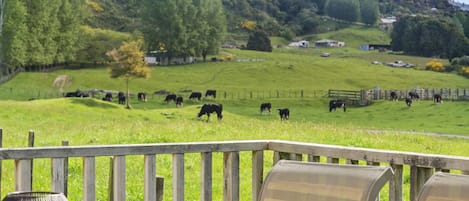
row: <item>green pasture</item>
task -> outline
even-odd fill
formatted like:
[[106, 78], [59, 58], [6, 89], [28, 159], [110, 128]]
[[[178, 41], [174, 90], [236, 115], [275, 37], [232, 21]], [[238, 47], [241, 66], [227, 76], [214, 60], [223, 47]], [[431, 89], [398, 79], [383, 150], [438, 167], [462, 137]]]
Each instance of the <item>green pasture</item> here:
[[[328, 100], [325, 93], [328, 89], [343, 89], [358, 90], [379, 87], [383, 89], [412, 89], [417, 86], [424, 88], [468, 88], [469, 80], [456, 74], [440, 73], [411, 69], [403, 69], [371, 64], [375, 60], [386, 62], [401, 60], [422, 66], [431, 59], [376, 52], [363, 52], [353, 48], [335, 49], [294, 49], [282, 48], [270, 53], [224, 49], [218, 56], [234, 55], [233, 61], [197, 63], [192, 65], [153, 67], [151, 79], [135, 79], [130, 81], [130, 91], [134, 94], [141, 91], [149, 92], [149, 102], [138, 102], [133, 95], [131, 99], [132, 110], [124, 109], [123, 105], [101, 101], [99, 96], [95, 98], [62, 98], [59, 89], [51, 85], [58, 75], [69, 75], [73, 80], [63, 91], [98, 89], [125, 91], [125, 82], [121, 79], [111, 79], [106, 68], [90, 68], [79, 70], [60, 70], [46, 73], [38, 72], [19, 73], [13, 80], [0, 85], [0, 126], [3, 130], [3, 147], [26, 147], [29, 130], [34, 130], [36, 137], [35, 146], [55, 146], [66, 140], [73, 145], [125, 144], [173, 142], [274, 139], [382, 149], [463, 156], [469, 156], [467, 149], [469, 141], [464, 138], [455, 138], [439, 134], [451, 134], [463, 136], [469, 135], [468, 102], [456, 102], [445, 100], [443, 104], [435, 104], [430, 101], [415, 101], [411, 108], [406, 107], [404, 102], [378, 101], [367, 107], [350, 107], [345, 111], [328, 112]], [[128, 200], [141, 200], [143, 189], [142, 156], [132, 156], [127, 159]], [[199, 155], [187, 154], [186, 159], [186, 200], [199, 200]], [[36, 160], [35, 167], [34, 190], [48, 190], [50, 181], [50, 163], [46, 160]], [[209, 122], [195, 118], [203, 102], [218, 102], [224, 105], [224, 119], [218, 122], [214, 115]], [[81, 186], [81, 159], [71, 159], [70, 200], [80, 200]], [[241, 153], [241, 200], [250, 200], [250, 153]], [[106, 200], [109, 159], [102, 157], [97, 160], [99, 173], [97, 183], [99, 200]], [[157, 172], [166, 178], [165, 197], [171, 198], [171, 156], [158, 156]], [[214, 200], [222, 200], [222, 162], [220, 154], [214, 154]], [[263, 102], [272, 102], [273, 108], [288, 107], [291, 111], [290, 120], [281, 122], [275, 110], [270, 114], [260, 114], [258, 106]], [[13, 161], [4, 161], [2, 173], [2, 195], [13, 190]], [[185, 97], [184, 107], [177, 109], [173, 103], [163, 104], [163, 97], [152, 93], [163, 88]], [[215, 89], [219, 92], [216, 100], [209, 98], [197, 102], [187, 100], [188, 95], [180, 90], [204, 90]], [[266, 170], [270, 168], [271, 153], [266, 153]], [[326, 58], [320, 56], [325, 51], [332, 54]], [[404, 181], [407, 186], [409, 181], [407, 175]]]

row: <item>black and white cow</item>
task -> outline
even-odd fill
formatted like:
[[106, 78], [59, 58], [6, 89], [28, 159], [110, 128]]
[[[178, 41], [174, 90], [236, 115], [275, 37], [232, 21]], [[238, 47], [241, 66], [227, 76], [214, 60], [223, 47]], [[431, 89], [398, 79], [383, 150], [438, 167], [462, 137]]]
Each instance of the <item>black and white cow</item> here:
[[107, 101], [112, 102], [112, 93], [109, 92], [108, 91], [102, 99], [103, 101]]
[[202, 93], [200, 92], [192, 92], [189, 97], [190, 100], [194, 100], [193, 99], [200, 101], [201, 99]]
[[200, 111], [197, 116], [199, 120], [203, 115], [207, 115], [207, 120], [208, 122], [210, 118], [210, 114], [215, 112], [217, 115], [217, 119], [220, 120], [223, 118], [222, 112], [223, 108], [222, 104], [211, 103], [207, 103], [202, 106]]
[[118, 92], [118, 102], [119, 104], [123, 104], [124, 105], [126, 101], [126, 95], [125, 97], [124, 92]]
[[271, 103], [262, 103], [260, 106], [260, 111], [261, 115], [264, 111], [269, 111], [267, 112], [271, 113], [271, 109], [272, 107]]
[[88, 93], [78, 89], [79, 90], [77, 90], [74, 92], [67, 92], [63, 94], [65, 98], [66, 97], [81, 97], [81, 98], [85, 97], [89, 97], [89, 94]]
[[144, 102], [148, 102], [147, 101], [146, 93], [143, 92], [139, 92], [137, 95], [138, 101]]
[[276, 109], [278, 110], [280, 117], [281, 120], [288, 120], [289, 118], [290, 112], [288, 108], [280, 108]]
[[405, 101], [408, 108], [409, 107], [410, 108], [412, 104], [412, 98], [410, 97], [406, 97]]
[[409, 92], [408, 94], [409, 96], [412, 100], [417, 99], [415, 100], [419, 99], [419, 94], [415, 92]]
[[442, 103], [443, 101], [442, 100], [442, 96], [439, 94], [434, 94], [433, 99], [435, 104], [436, 103]]
[[177, 97], [175, 103], [176, 101], [176, 107], [182, 107], [183, 105], [183, 97], [181, 96], [179, 96]]
[[336, 111], [336, 108], [343, 108], [343, 111], [346, 112], [346, 106], [344, 101], [342, 100], [331, 100], [329, 103], [329, 111], [332, 112], [332, 111]]
[[394, 91], [393, 90], [390, 94], [391, 100], [394, 101], [398, 101], [398, 96], [396, 92]]
[[216, 90], [207, 90], [205, 94], [205, 97], [212, 96], [214, 97], [212, 98], [216, 98]]
[[176, 98], [177, 98], [176, 94], [168, 94], [165, 98], [164, 102], [168, 104], [168, 103], [172, 101], [176, 102]]

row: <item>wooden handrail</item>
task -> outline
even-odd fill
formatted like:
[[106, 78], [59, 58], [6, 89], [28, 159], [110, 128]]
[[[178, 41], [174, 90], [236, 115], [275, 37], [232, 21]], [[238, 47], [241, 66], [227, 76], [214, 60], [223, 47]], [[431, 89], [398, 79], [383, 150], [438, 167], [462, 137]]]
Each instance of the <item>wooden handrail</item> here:
[[64, 174], [63, 159], [71, 157], [83, 157], [83, 201], [96, 201], [95, 179], [96, 171], [96, 157], [103, 156], [112, 156], [117, 158], [113, 163], [114, 170], [114, 192], [113, 196], [115, 200], [125, 200], [125, 175], [125, 156], [134, 155], [144, 155], [145, 185], [144, 200], [154, 200], [157, 196], [155, 190], [155, 154], [171, 154], [173, 158], [172, 170], [173, 174], [173, 200], [184, 200], [184, 153], [201, 153], [201, 183], [200, 188], [201, 200], [212, 201], [211, 189], [212, 167], [212, 153], [218, 152], [223, 153], [224, 169], [224, 200], [236, 201], [240, 199], [239, 179], [240, 152], [252, 152], [252, 200], [256, 201], [262, 184], [264, 172], [264, 151], [274, 151], [274, 158], [272, 164], [281, 159], [300, 160], [306, 155], [308, 161], [319, 161], [320, 157], [327, 157], [327, 161], [331, 163], [339, 163], [340, 159], [344, 159], [351, 164], [358, 164], [358, 160], [365, 161], [370, 165], [382, 165], [391, 166], [396, 174], [389, 184], [389, 201], [402, 201], [403, 183], [403, 172], [404, 166], [410, 167], [410, 199], [414, 201], [424, 182], [436, 171], [459, 170], [463, 172], [469, 172], [469, 158], [465, 157], [372, 149], [319, 144], [276, 140], [255, 140], [251, 141], [197, 142], [145, 144], [110, 145], [76, 146], [38, 147], [14, 148], [0, 148], [0, 160], [15, 160], [15, 170], [16, 174], [15, 183], [17, 190], [30, 190], [31, 177], [27, 174], [31, 168], [30, 164], [33, 158], [51, 158], [53, 175], [57, 175], [52, 182], [54, 190], [60, 190], [64, 188], [64, 180], [58, 177]]

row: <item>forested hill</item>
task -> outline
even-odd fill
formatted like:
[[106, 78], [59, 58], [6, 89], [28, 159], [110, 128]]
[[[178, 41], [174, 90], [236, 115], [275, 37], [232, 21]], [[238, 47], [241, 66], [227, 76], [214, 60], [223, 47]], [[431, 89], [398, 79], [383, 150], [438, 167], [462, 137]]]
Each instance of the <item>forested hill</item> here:
[[[255, 21], [272, 35], [289, 36], [317, 32], [318, 17], [332, 11], [328, 11], [326, 4], [344, 4], [357, 3], [368, 6], [376, 6], [379, 16], [385, 16], [407, 14], [416, 14], [424, 12], [429, 12], [431, 8], [435, 8], [444, 15], [452, 13], [454, 8], [449, 4], [447, 0], [221, 0], [227, 14], [228, 32], [236, 32], [239, 28], [240, 23], [244, 21]], [[87, 24], [92, 27], [109, 29], [119, 31], [128, 32], [132, 32], [142, 24], [139, 15], [141, 0], [89, 0], [88, 3], [95, 7], [96, 12], [87, 20]], [[353, 9], [349, 9], [347, 13], [352, 13]], [[365, 11], [362, 13], [373, 13], [375, 12]], [[358, 18], [363, 18], [367, 16], [355, 16]]]

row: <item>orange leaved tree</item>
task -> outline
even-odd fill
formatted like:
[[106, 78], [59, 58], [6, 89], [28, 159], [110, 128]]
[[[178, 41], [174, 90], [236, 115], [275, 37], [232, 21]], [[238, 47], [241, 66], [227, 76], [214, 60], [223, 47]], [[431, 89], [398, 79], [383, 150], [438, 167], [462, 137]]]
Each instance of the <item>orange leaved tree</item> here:
[[111, 70], [110, 72], [111, 78], [125, 78], [127, 90], [126, 95], [126, 108], [131, 109], [130, 103], [129, 92], [129, 80], [132, 78], [143, 78], [148, 79], [151, 73], [151, 69], [147, 66], [144, 60], [144, 53], [141, 49], [142, 43], [139, 41], [133, 41], [129, 42], [123, 42], [121, 46], [117, 49], [112, 50], [107, 52], [108, 56], [112, 57], [115, 62], [111, 66]]

